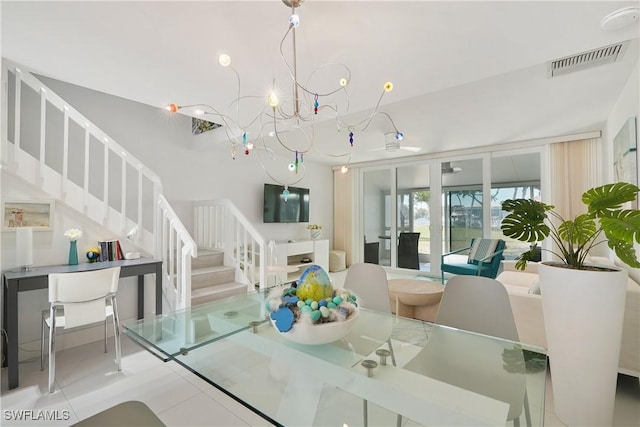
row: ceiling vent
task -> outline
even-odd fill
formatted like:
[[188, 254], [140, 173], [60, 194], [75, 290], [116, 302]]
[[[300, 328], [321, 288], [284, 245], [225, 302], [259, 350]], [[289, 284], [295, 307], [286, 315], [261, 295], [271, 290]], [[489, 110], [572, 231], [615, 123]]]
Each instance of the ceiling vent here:
[[569, 56], [551, 61], [548, 64], [547, 77], [554, 77], [594, 67], [600, 65], [616, 62], [621, 60], [628, 45], [629, 40], [622, 42]]

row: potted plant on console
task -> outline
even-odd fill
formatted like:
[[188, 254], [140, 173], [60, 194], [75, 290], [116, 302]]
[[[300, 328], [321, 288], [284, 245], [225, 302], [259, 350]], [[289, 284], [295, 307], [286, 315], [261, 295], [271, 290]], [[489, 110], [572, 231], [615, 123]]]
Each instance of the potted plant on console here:
[[597, 266], [588, 264], [589, 251], [595, 246], [606, 242], [620, 260], [631, 267], [640, 267], [633, 242], [640, 243], [640, 212], [636, 209], [624, 209], [624, 205], [635, 200], [640, 189], [635, 185], [620, 182], [590, 189], [581, 196], [588, 212], [567, 220], [554, 211], [554, 206], [530, 199], [512, 199], [503, 202], [502, 209], [510, 213], [502, 220], [501, 229], [506, 236], [522, 241], [533, 243], [531, 250], [521, 255], [516, 264], [517, 269], [524, 270], [527, 264], [535, 255], [536, 243], [550, 236], [555, 247], [548, 250], [562, 261], [542, 262], [539, 267], [541, 296], [552, 379], [555, 413], [566, 425], [608, 425], [612, 423], [627, 284], [627, 271], [613, 266]]

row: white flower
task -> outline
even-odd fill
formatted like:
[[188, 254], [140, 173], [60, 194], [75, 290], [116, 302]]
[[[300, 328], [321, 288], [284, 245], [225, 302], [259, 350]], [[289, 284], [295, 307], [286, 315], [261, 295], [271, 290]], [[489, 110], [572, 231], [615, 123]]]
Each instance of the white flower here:
[[81, 230], [77, 229], [70, 229], [66, 231], [65, 230], [64, 236], [70, 240], [71, 241], [75, 241], [82, 237], [83, 233]]

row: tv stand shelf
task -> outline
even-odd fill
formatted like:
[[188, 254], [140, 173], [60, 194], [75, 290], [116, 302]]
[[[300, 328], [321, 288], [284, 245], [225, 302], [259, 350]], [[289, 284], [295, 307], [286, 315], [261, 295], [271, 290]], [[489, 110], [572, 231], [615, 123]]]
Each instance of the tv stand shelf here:
[[274, 265], [285, 266], [289, 267], [290, 272], [277, 272], [280, 283], [287, 283], [298, 280], [307, 267], [315, 264], [321, 266], [324, 270], [328, 272], [329, 256], [329, 240], [303, 240], [305, 241], [287, 242], [280, 242], [276, 243]]

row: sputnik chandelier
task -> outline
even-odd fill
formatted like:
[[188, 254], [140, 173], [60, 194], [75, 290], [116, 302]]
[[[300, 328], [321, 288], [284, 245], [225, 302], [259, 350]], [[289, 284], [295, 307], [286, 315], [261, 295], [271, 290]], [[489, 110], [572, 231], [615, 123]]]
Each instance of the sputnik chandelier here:
[[[221, 54], [218, 59], [220, 65], [233, 70], [237, 80], [237, 95], [230, 105], [231, 113], [224, 113], [207, 104], [180, 105], [172, 104], [166, 106], [167, 110], [174, 113], [180, 111], [189, 115], [206, 118], [213, 116], [215, 121], [220, 123], [231, 146], [231, 157], [235, 159], [239, 150], [247, 156], [257, 148], [260, 165], [272, 180], [285, 187], [285, 202], [288, 191], [287, 187], [300, 181], [304, 176], [304, 165], [305, 157], [313, 149], [320, 153], [315, 147], [314, 124], [317, 120], [321, 120], [324, 112], [336, 121], [338, 131], [346, 130], [345, 152], [335, 154], [321, 153], [336, 158], [348, 158], [343, 167], [343, 173], [350, 162], [357, 133], [364, 132], [377, 115], [382, 115], [388, 119], [392, 126], [397, 140], [401, 141], [403, 136], [388, 113], [378, 111], [383, 96], [394, 88], [392, 82], [386, 82], [375, 106], [368, 116], [356, 123], [348, 123], [341, 117], [348, 112], [349, 103], [348, 88], [351, 77], [351, 70], [344, 64], [325, 64], [313, 70], [307, 81], [311, 82], [313, 76], [331, 66], [342, 71], [343, 75], [335, 83], [335, 87], [322, 90], [305, 85], [298, 79], [296, 43], [296, 29], [300, 24], [300, 19], [295, 10], [305, 0], [282, 0], [285, 5], [291, 8], [291, 14], [288, 19], [288, 27], [280, 43], [279, 51], [293, 85], [292, 97], [282, 101], [275, 88], [275, 79], [270, 93], [262, 96], [249, 96], [241, 94], [241, 82], [239, 72], [232, 66], [231, 57], [225, 53]], [[241, 122], [240, 103], [261, 98], [262, 102], [256, 114]], [[275, 146], [280, 146], [288, 159], [284, 162], [286, 167], [277, 166], [278, 171], [288, 170], [287, 174], [280, 174], [266, 164], [268, 160], [273, 160], [276, 155]], [[289, 37], [292, 43], [293, 61], [289, 63], [283, 51], [283, 46]], [[345, 109], [339, 107], [336, 98], [338, 94], [346, 105]]]

